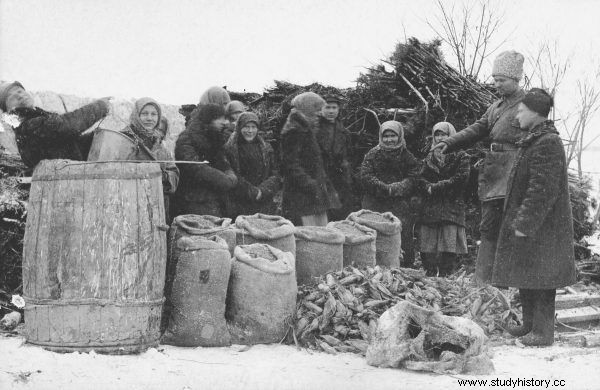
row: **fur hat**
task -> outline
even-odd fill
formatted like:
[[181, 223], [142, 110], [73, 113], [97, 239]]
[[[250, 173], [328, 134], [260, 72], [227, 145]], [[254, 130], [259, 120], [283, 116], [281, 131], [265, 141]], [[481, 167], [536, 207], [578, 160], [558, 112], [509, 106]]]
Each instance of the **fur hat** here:
[[547, 117], [550, 111], [553, 106], [553, 98], [544, 90], [540, 88], [533, 88], [526, 93], [521, 102], [531, 110], [539, 114], [540, 116]]
[[326, 103], [324, 99], [319, 95], [313, 92], [305, 92], [298, 95], [292, 99], [291, 104], [295, 109], [305, 115], [309, 116], [313, 116], [317, 114], [322, 108]]
[[260, 124], [258, 116], [255, 113], [251, 112], [243, 112], [239, 117], [237, 122], [236, 129], [238, 132], [247, 124], [251, 122], [254, 122], [258, 127]]
[[20, 87], [24, 89], [25, 89], [21, 83], [17, 81], [11, 82], [13, 83], [8, 82], [0, 84], [0, 108], [2, 111], [6, 111], [7, 107], [6, 106], [6, 101], [9, 95], [10, 90], [15, 87]]
[[523, 70], [524, 56], [521, 54], [513, 50], [505, 51], [501, 53], [495, 58], [492, 71], [492, 76], [502, 76], [514, 79], [518, 81], [522, 78], [523, 74]]
[[241, 113], [247, 111], [246, 107], [242, 102], [237, 100], [233, 100], [226, 105], [225, 110], [227, 116], [230, 116], [235, 113]]
[[[381, 125], [379, 133], [379, 147], [386, 150], [393, 150], [405, 146], [404, 134], [404, 130], [402, 124], [396, 121], [387, 121], [382, 124]], [[383, 134], [387, 131], [391, 131], [396, 134], [399, 138], [397, 145], [391, 147], [383, 144], [382, 139], [383, 141]]]

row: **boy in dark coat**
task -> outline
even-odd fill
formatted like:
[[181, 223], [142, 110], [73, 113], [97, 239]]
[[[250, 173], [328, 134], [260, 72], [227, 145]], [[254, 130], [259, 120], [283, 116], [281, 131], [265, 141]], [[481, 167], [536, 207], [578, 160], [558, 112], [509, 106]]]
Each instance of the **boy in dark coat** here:
[[492, 266], [492, 284], [519, 288], [523, 311], [522, 326], [510, 326], [507, 331], [515, 336], [521, 336], [522, 344], [531, 346], [552, 345], [554, 337], [555, 292], [557, 288], [573, 284], [576, 280], [574, 258], [572, 213], [570, 205], [566, 158], [561, 139], [552, 121], [546, 120], [552, 104], [552, 99], [544, 90], [535, 88], [528, 92], [519, 105], [516, 117], [523, 129], [528, 129], [528, 135], [518, 143], [520, 147], [515, 165], [511, 171], [495, 260]]
[[[452, 272], [458, 254], [467, 254], [465, 223], [465, 212], [464, 189], [469, 177], [470, 168], [469, 157], [464, 151], [446, 154], [442, 154], [438, 149], [433, 149], [424, 160], [420, 181], [424, 194], [424, 199], [419, 238], [421, 261], [428, 275], [436, 275], [445, 276]], [[433, 146], [456, 133], [454, 126], [447, 122], [440, 122], [433, 126], [432, 133]]]
[[331, 220], [343, 220], [353, 211], [354, 201], [352, 185], [352, 176], [350, 160], [351, 146], [351, 140], [349, 132], [338, 118], [340, 110], [341, 100], [339, 96], [331, 94], [323, 97], [326, 103], [319, 118], [319, 129], [317, 133], [317, 140], [321, 149], [323, 162], [326, 173], [339, 196], [341, 204], [341, 208], [337, 209], [331, 209], [328, 213]]
[[0, 109], [18, 116], [20, 124], [14, 128], [16, 141], [22, 160], [32, 170], [42, 159], [57, 159], [86, 160], [93, 137], [92, 133], [82, 137], [81, 133], [88, 129], [96, 122], [108, 115], [110, 107], [109, 98], [101, 99], [68, 113], [60, 114], [49, 112], [34, 106], [32, 97], [18, 81], [0, 86]]
[[293, 107], [281, 132], [281, 172], [283, 180], [283, 209], [284, 215], [296, 223], [305, 226], [324, 226], [328, 223], [327, 210], [341, 207], [336, 191], [325, 173], [320, 149], [316, 139], [318, 116], [325, 102], [320, 96], [312, 92], [305, 92], [295, 97], [291, 103]]
[[272, 199], [281, 186], [281, 182], [275, 163], [273, 148], [258, 134], [259, 128], [259, 120], [256, 114], [249, 112], [243, 112], [237, 119], [236, 130], [230, 137], [225, 146], [226, 156], [238, 178], [238, 183], [235, 188], [228, 196], [228, 217], [235, 219], [239, 214], [248, 215], [257, 213], [274, 214], [276, 210], [276, 206]]
[[379, 212], [391, 212], [402, 221], [402, 236], [403, 266], [412, 266], [414, 261], [414, 233], [415, 215], [412, 211], [411, 198], [415, 190], [416, 179], [420, 172], [421, 164], [406, 147], [402, 125], [396, 121], [386, 121], [381, 126], [379, 136], [379, 144], [366, 154], [360, 169], [360, 175], [364, 192], [361, 208]]
[[223, 201], [228, 191], [232, 190], [237, 183], [237, 178], [225, 156], [223, 148], [224, 143], [223, 130], [227, 128], [229, 123], [225, 116], [224, 106], [217, 104], [205, 104], [198, 107], [192, 114], [186, 130], [180, 134], [175, 147], [175, 156], [177, 160], [201, 162], [207, 160], [207, 164], [178, 164], [181, 175], [179, 185], [175, 194], [176, 204], [176, 212], [174, 216], [185, 214], [223, 216]]

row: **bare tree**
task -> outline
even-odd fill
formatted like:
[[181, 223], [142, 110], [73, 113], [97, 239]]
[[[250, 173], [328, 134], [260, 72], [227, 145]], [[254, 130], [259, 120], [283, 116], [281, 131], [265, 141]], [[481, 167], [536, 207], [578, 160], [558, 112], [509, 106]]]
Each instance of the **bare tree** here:
[[525, 75], [525, 88], [535, 87], [539, 87], [543, 88], [554, 97], [565, 76], [570, 68], [571, 64], [571, 54], [565, 56], [561, 51], [557, 40], [546, 39], [540, 42], [536, 51], [530, 51], [526, 57], [531, 69], [529, 74]]
[[589, 141], [584, 141], [588, 125], [600, 107], [600, 67], [598, 67], [592, 77], [584, 78], [577, 81], [578, 101], [578, 107], [575, 113], [575, 124], [569, 129], [565, 126], [569, 139], [567, 145], [567, 164], [570, 164], [575, 157], [577, 164], [579, 179], [583, 179], [582, 160], [582, 154], [600, 135], [595, 137]]
[[456, 59], [459, 72], [463, 75], [478, 79], [484, 61], [506, 42], [506, 38], [497, 45], [493, 45], [493, 38], [502, 24], [504, 13], [494, 8], [498, 3], [490, 0], [463, 1], [460, 10], [456, 10], [454, 1], [450, 3], [436, 0], [436, 4], [438, 13], [433, 21], [426, 21], [429, 26], [445, 43], [449, 45]]

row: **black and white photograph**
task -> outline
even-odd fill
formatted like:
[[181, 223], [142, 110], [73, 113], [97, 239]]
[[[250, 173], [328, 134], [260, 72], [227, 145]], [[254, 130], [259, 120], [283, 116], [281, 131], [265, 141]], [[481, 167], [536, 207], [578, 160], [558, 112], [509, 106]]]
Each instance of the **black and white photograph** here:
[[581, 0], [0, 0], [0, 390], [39, 390], [368, 389], [599, 389], [600, 373], [600, 0]]

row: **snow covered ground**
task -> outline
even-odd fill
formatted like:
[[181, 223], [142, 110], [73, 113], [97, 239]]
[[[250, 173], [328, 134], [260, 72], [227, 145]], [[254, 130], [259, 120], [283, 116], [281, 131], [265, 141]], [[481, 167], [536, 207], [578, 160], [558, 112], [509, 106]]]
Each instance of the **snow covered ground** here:
[[549, 348], [520, 348], [516, 346], [493, 346], [496, 374], [478, 377], [441, 375], [396, 369], [382, 369], [368, 366], [364, 358], [353, 354], [330, 355], [283, 345], [258, 345], [250, 348], [238, 345], [226, 348], [183, 348], [164, 346], [134, 356], [111, 356], [88, 353], [57, 354], [26, 344], [22, 337], [0, 337], [0, 389], [59, 389], [63, 390], [124, 389], [130, 390], [173, 389], [181, 390], [210, 389], [377, 389], [461, 389], [458, 379], [477, 379], [489, 381], [486, 386], [472, 386], [472, 388], [498, 388], [498, 382], [493, 387], [491, 380], [550, 380], [549, 387], [515, 386], [506, 384], [506, 388], [521, 388], [600, 389], [600, 348], [576, 348], [557, 345]]

